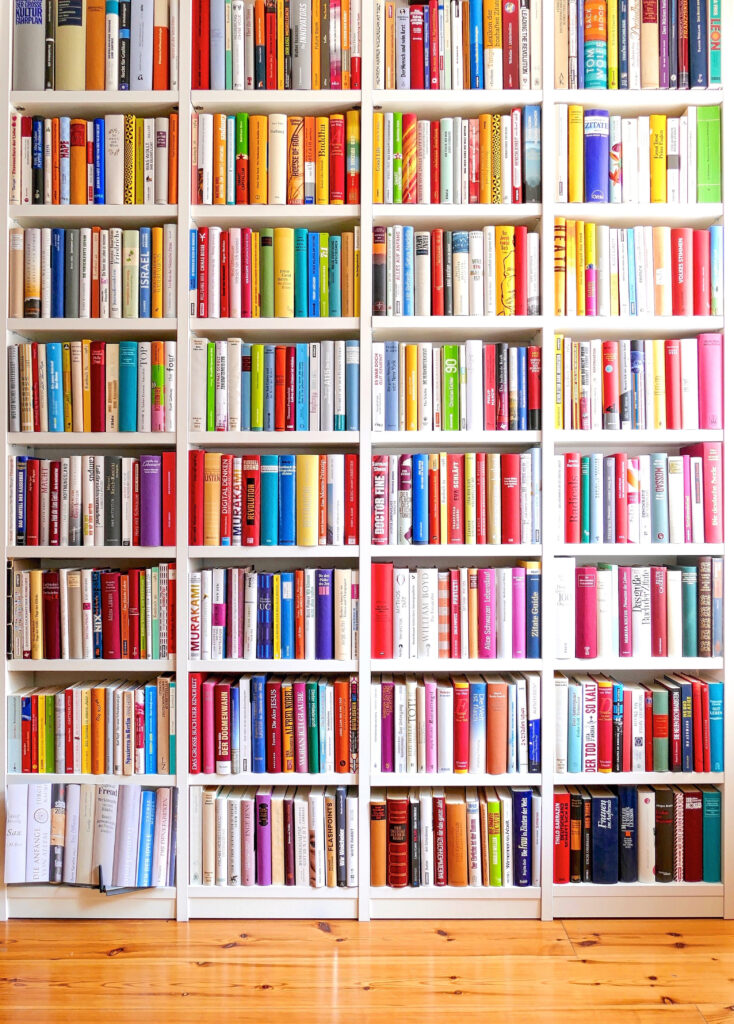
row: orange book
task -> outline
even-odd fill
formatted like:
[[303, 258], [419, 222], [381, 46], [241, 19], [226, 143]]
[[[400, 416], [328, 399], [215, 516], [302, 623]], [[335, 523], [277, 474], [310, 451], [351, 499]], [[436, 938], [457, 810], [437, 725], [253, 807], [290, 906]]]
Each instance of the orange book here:
[[204, 545], [219, 546], [220, 540], [221, 479], [221, 453], [206, 452], [204, 459]]
[[120, 611], [121, 633], [121, 647], [120, 647], [122, 658], [126, 659], [130, 657], [129, 634], [129, 578], [127, 573], [121, 573], [120, 580]]
[[395, 24], [396, 16], [396, 4], [389, 0], [385, 5], [385, 28], [384, 63], [385, 89], [395, 89], [395, 36], [396, 28]]
[[106, 36], [105, 23], [106, 18], [104, 0], [86, 0], [86, 46], [85, 87], [86, 91], [105, 90], [105, 40]]
[[319, 456], [319, 470], [318, 493], [319, 508], [318, 511], [318, 540], [320, 545], [326, 544], [327, 530], [327, 457], [324, 453]]
[[293, 684], [291, 679], [286, 678], [282, 681], [281, 688], [282, 741], [282, 772], [295, 772], [295, 734], [293, 692]]
[[316, 148], [316, 121], [315, 116], [306, 116], [304, 119], [304, 144], [303, 149], [304, 169], [307, 164], [311, 165], [315, 174]]
[[177, 112], [172, 112], [169, 116], [169, 161], [168, 184], [168, 203], [174, 205], [178, 203], [178, 116]]
[[169, 86], [169, 37], [168, 0], [155, 0], [154, 7], [153, 50], [153, 90], [167, 90]]
[[304, 569], [295, 570], [294, 588], [295, 654], [296, 659], [301, 659], [305, 658], [305, 596]]
[[469, 4], [468, 0], [461, 0], [462, 41], [463, 85], [463, 89], [469, 89], [471, 80], [470, 63], [470, 35]]
[[342, 68], [341, 72], [342, 88], [344, 91], [350, 89], [351, 80], [350, 53], [350, 7], [349, 0], [341, 0], [341, 50]]
[[492, 774], [504, 774], [507, 770], [507, 708], [508, 700], [507, 683], [500, 680], [492, 679], [487, 684], [487, 773]]
[[285, 431], [286, 427], [286, 349], [286, 345], [277, 345], [275, 349], [275, 400], [274, 404], [275, 426], [276, 431]]
[[354, 317], [354, 237], [352, 231], [342, 232], [342, 243], [342, 315], [346, 317]]
[[249, 186], [250, 204], [266, 205], [268, 200], [267, 150], [268, 138], [268, 115], [251, 115], [249, 119]]
[[349, 771], [350, 757], [350, 687], [348, 678], [337, 678], [334, 683], [335, 753], [334, 763], [336, 772], [345, 773]]
[[379, 887], [387, 886], [387, 811], [385, 789], [381, 790], [373, 790], [370, 797], [370, 881], [372, 886]]
[[151, 318], [162, 318], [163, 314], [163, 227], [154, 225], [151, 230]]
[[87, 125], [85, 120], [75, 118], [71, 120], [70, 129], [70, 204], [87, 205]]
[[321, 38], [320, 34], [321, 16], [320, 4], [319, 0], [311, 0], [311, 60], [312, 78], [311, 87], [315, 90], [320, 90], [320, 66]]
[[101, 686], [93, 686], [91, 690], [91, 712], [90, 717], [91, 723], [91, 774], [104, 774], [105, 770], [105, 688]]
[[492, 185], [491, 162], [492, 138], [492, 114], [479, 114], [479, 204], [488, 204], [492, 203]]
[[92, 226], [92, 233], [91, 260], [91, 314], [93, 318], [99, 318], [100, 312], [100, 226]]
[[467, 812], [464, 791], [456, 789], [447, 789], [446, 794], [446, 825], [448, 884], [452, 886], [468, 886], [468, 880]]
[[59, 118], [52, 118], [52, 203], [56, 205], [60, 204], [60, 135]]
[[227, 116], [223, 114], [213, 114], [213, 163], [212, 186], [212, 200], [214, 205], [224, 205], [226, 201], [226, 146]]
[[287, 203], [291, 205], [304, 205], [304, 124], [305, 118], [300, 116], [288, 116], [287, 125]]

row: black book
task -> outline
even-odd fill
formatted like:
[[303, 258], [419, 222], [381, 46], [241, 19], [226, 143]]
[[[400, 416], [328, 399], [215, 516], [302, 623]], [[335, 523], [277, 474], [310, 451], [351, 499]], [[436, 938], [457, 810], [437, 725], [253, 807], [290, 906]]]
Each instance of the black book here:
[[131, 0], [120, 0], [119, 5], [119, 90], [130, 90], [131, 65]]
[[618, 789], [619, 805], [619, 881], [624, 882], [636, 882], [638, 878], [638, 838], [637, 787], [630, 785], [620, 785]]
[[45, 67], [44, 71], [45, 79], [45, 90], [55, 90], [55, 36], [56, 6], [57, 0], [46, 0], [45, 33]]
[[80, 228], [67, 228], [65, 236], [65, 252], [64, 299], [64, 318], [79, 318], [79, 283], [80, 269], [79, 262]]
[[417, 887], [421, 886], [421, 861], [420, 838], [420, 806], [417, 791], [411, 791], [409, 798], [409, 845], [410, 867], [410, 886]]
[[581, 789], [580, 792], [583, 806], [582, 829], [582, 882], [592, 882], [592, 869], [593, 865], [592, 848], [591, 798], [586, 790]]
[[121, 525], [121, 472], [122, 460], [121, 456], [105, 456], [104, 463], [104, 531], [105, 545], [115, 545], [120, 546], [122, 542]]
[[580, 791], [575, 787], [569, 787], [570, 799], [570, 882], [582, 882], [582, 855], [583, 811], [583, 801]]
[[338, 887], [346, 887], [347, 881], [346, 856], [346, 787], [339, 785], [336, 789], [335, 801], [336, 811], [336, 878]]

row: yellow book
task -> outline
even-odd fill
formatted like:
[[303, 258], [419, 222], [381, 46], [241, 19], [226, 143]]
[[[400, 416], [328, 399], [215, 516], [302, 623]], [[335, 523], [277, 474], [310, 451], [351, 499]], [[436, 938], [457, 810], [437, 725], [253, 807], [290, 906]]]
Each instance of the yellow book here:
[[358, 225], [354, 227], [354, 306], [353, 315], [358, 318], [360, 314], [360, 288], [361, 266], [361, 249], [360, 240], [361, 236], [360, 229]]
[[[584, 267], [588, 270], [593, 270], [595, 273], [597, 269], [596, 246], [596, 223], [587, 221], [584, 225]], [[587, 312], [591, 313], [591, 311], [598, 312], [597, 292], [595, 288], [592, 294], [591, 283], [585, 291], [585, 308]], [[585, 284], [587, 279], [587, 274], [585, 274]]]
[[273, 573], [273, 655], [274, 659], [281, 659], [281, 577], [279, 573]]
[[274, 311], [275, 317], [294, 318], [294, 229], [286, 227], [275, 227], [274, 232]]
[[418, 344], [406, 344], [405, 349], [406, 402], [406, 424], [405, 429], [411, 431], [418, 431], [418, 370], [417, 366], [418, 350]]
[[268, 138], [268, 115], [249, 115], [249, 203], [255, 205], [266, 205], [268, 200], [267, 150]]
[[487, 456], [486, 474], [487, 478], [487, 543], [495, 545], [501, 543], [501, 483], [502, 477], [500, 452], [489, 452]]
[[316, 205], [327, 205], [329, 201], [329, 118], [320, 116], [316, 118], [316, 176], [315, 183]]
[[151, 253], [151, 317], [156, 318], [162, 318], [163, 312], [163, 301], [162, 297], [163, 289], [163, 228], [159, 226], [153, 226], [151, 233], [152, 238]]
[[214, 452], [206, 452], [204, 460], [204, 545], [219, 546], [220, 542], [221, 477], [221, 454]]
[[62, 342], [62, 385], [63, 401], [64, 423], [64, 432], [71, 432], [73, 428], [72, 395], [71, 362], [71, 342]]
[[285, 23], [284, 0], [276, 0], [276, 20], [277, 60], [276, 64], [277, 80], [277, 89], [282, 90], [285, 88]]
[[570, 104], [568, 108], [568, 198], [570, 203], [579, 203], [584, 201], [584, 111], [582, 106], [577, 104]]
[[49, 769], [47, 765], [46, 752], [46, 699], [44, 691], [40, 691], [37, 696], [38, 760], [38, 773], [46, 773]]
[[618, 44], [618, 0], [606, 0], [607, 16], [607, 88], [615, 90], [619, 89], [619, 67]]
[[105, 698], [106, 694], [104, 686], [92, 686], [90, 700], [91, 726], [91, 757], [93, 774], [104, 774], [105, 762]]
[[384, 147], [384, 114], [376, 111], [373, 115], [373, 203], [383, 203]]
[[667, 127], [665, 114], [650, 114], [650, 199], [652, 203], [663, 203], [667, 201], [666, 137]]
[[501, 128], [501, 114], [491, 114], [491, 185], [492, 191], [491, 200], [492, 204], [502, 204], [502, 175], [501, 171], [502, 157]]
[[319, 0], [312, 0], [311, 5], [311, 88], [314, 90], [320, 90], [320, 53], [321, 47], [320, 26], [321, 22], [320, 13], [320, 5]]
[[287, 204], [292, 205], [304, 205], [304, 117], [290, 114], [287, 121]]
[[296, 526], [297, 534], [296, 541], [298, 546], [318, 546], [319, 484], [319, 454], [297, 454], [296, 459], [296, 477], [297, 509]]
[[82, 376], [83, 398], [83, 428], [86, 433], [91, 431], [91, 339], [82, 339]]
[[468, 634], [468, 638], [469, 658], [478, 658], [478, 594], [477, 590], [478, 582], [478, 574], [476, 568], [468, 568], [468, 615], [470, 627]]
[[565, 303], [566, 283], [565, 279], [566, 271], [566, 223], [565, 218], [556, 217], [554, 224], [554, 315], [563, 316], [566, 312]]
[[136, 163], [136, 120], [135, 115], [125, 113], [124, 126], [124, 189], [123, 198], [125, 204], [134, 204], [136, 200], [136, 183], [135, 179]]
[[384, 64], [384, 70], [385, 76], [384, 89], [395, 89], [395, 66], [396, 44], [395, 36], [396, 32], [396, 3], [391, 0], [385, 0], [385, 17]]
[[[585, 277], [586, 255], [584, 223], [580, 221], [575, 221], [576, 267], [576, 314], [580, 316], [585, 315], [586, 306], [585, 291]], [[573, 310], [568, 310], [569, 315], [573, 315]]]
[[498, 225], [496, 229], [496, 279], [497, 315], [512, 316], [515, 312], [515, 234], [513, 226]]
[[91, 718], [91, 687], [86, 685], [81, 688], [81, 772], [87, 774], [91, 774], [92, 766], [92, 758], [91, 754], [92, 748], [91, 735], [92, 737]]
[[212, 164], [212, 202], [216, 205], [224, 205], [226, 201], [226, 176], [227, 118], [226, 114], [216, 113], [213, 117]]
[[[491, 161], [492, 151], [492, 114], [487, 113], [479, 115], [479, 204], [488, 204], [492, 203], [492, 165]], [[485, 4], [485, 14], [488, 5]]]
[[440, 509], [439, 523], [440, 527], [440, 544], [448, 544], [448, 487], [447, 452], [440, 452], [438, 456], [439, 462], [439, 487]]
[[144, 137], [145, 131], [145, 119], [141, 117], [135, 117], [135, 203], [139, 205], [144, 204], [145, 161], [144, 157], [145, 149]]
[[653, 423], [648, 425], [648, 429], [666, 429], [666, 393], [665, 370], [665, 339], [653, 339], [652, 344], [653, 397]]
[[145, 623], [147, 622], [146, 611], [146, 575], [149, 570], [144, 573], [141, 572], [140, 576], [139, 595], [140, 619], [141, 626], [140, 631], [140, 660], [147, 658], [148, 644], [148, 633]]
[[476, 452], [470, 452], [464, 454], [464, 502], [465, 506], [464, 521], [464, 544], [476, 544], [477, 540], [476, 505]]
[[263, 404], [264, 382], [264, 344], [253, 344], [251, 350], [251, 426], [253, 430], [262, 430], [264, 413]]
[[571, 413], [571, 429], [580, 429], [580, 412], [579, 397], [580, 369], [579, 365], [580, 355], [579, 343], [574, 340], [571, 347], [571, 400], [572, 404]]
[[439, 453], [428, 453], [428, 460], [429, 480], [431, 473], [436, 473], [440, 483], [440, 460]]
[[42, 584], [43, 574], [41, 569], [33, 569], [29, 571], [30, 577], [30, 608], [31, 642], [31, 660], [43, 659], [44, 654]]
[[555, 429], [560, 430], [564, 428], [564, 337], [561, 335], [555, 335], [555, 345], [554, 364], [555, 378], [554, 382], [555, 400]]
[[260, 233], [253, 230], [252, 235], [251, 261], [252, 259], [252, 317], [260, 318]]
[[351, 78], [350, 40], [351, 34], [350, 9], [350, 4], [349, 0], [341, 0], [341, 56], [342, 60], [341, 79], [341, 86], [342, 90], [350, 90]]
[[566, 249], [566, 292], [565, 299], [567, 311], [572, 314], [576, 307], [577, 268], [576, 237], [576, 222], [567, 219], [565, 239]]
[[502, 50], [502, 5], [501, 0], [485, 0], [483, 7], [483, 36], [485, 89], [501, 89], [503, 85]]

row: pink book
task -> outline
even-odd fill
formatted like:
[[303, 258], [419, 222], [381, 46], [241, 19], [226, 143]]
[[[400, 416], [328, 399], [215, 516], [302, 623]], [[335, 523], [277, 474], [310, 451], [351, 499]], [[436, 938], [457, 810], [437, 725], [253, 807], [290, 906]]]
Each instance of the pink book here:
[[722, 447], [721, 442], [704, 442], [687, 446], [681, 450], [685, 460], [694, 457], [701, 457], [703, 489], [704, 521], [704, 542], [709, 543], [723, 543], [724, 536], [723, 529], [723, 480]]
[[241, 314], [243, 318], [252, 318], [252, 308], [252, 228], [243, 228], [241, 239]]
[[631, 584], [632, 572], [631, 566], [618, 566], [619, 621], [619, 657], [631, 657], [633, 652], [632, 645], [632, 588]]
[[496, 580], [494, 567], [482, 567], [477, 569], [478, 613], [478, 658], [496, 658]]
[[294, 723], [295, 743], [295, 772], [308, 773], [307, 724], [307, 714], [306, 683], [304, 679], [298, 677], [293, 684]]
[[202, 772], [206, 774], [213, 774], [215, 770], [214, 731], [214, 693], [217, 677], [211, 677], [204, 680], [201, 687], [202, 733]]
[[699, 425], [700, 429], [723, 429], [723, 335], [719, 333], [705, 333], [698, 336], [698, 379]]
[[329, 37], [330, 71], [330, 89], [340, 90], [342, 86], [341, 77], [341, 5], [340, 0], [330, 0]]
[[597, 568], [586, 566], [576, 567], [576, 658], [597, 658]]
[[254, 795], [250, 792], [243, 796], [241, 804], [241, 870], [242, 884], [246, 886], [256, 885], [255, 833], [255, 818]]
[[522, 567], [512, 567], [512, 658], [524, 658], [526, 654], [526, 570]]
[[426, 752], [426, 773], [433, 773], [437, 772], [437, 695], [436, 680], [432, 677], [426, 677], [424, 681], [425, 693], [425, 724], [426, 732], [425, 736]]
[[585, 271], [585, 292], [586, 316], [597, 316], [597, 272], [596, 267], [592, 264], [587, 264]]
[[242, 295], [240, 283], [242, 278], [242, 241], [241, 228], [231, 228], [229, 232], [229, 300], [230, 304], [229, 313], [231, 318], [240, 318], [242, 314]]
[[683, 471], [684, 493], [684, 543], [692, 543], [692, 501], [691, 478], [690, 455], [683, 455]]

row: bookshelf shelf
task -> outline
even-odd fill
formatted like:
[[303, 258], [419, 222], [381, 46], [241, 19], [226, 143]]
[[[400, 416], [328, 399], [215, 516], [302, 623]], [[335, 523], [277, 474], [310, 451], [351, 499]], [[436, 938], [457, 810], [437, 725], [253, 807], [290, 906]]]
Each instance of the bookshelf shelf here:
[[719, 317], [647, 316], [627, 317], [598, 317], [554, 317], [554, 323], [556, 332], [571, 335], [576, 338], [595, 337], [611, 338], [640, 337], [679, 336], [684, 337], [711, 331], [721, 331], [723, 327], [723, 318]]
[[606, 557], [612, 559], [645, 559], [668, 558], [711, 555], [716, 556], [723, 555], [724, 549], [723, 545], [713, 544], [671, 544], [653, 543], [650, 544], [565, 544], [558, 548], [558, 554], [564, 556], [574, 556], [580, 558], [593, 558]]
[[306, 334], [311, 337], [337, 336], [346, 332], [353, 333], [358, 331], [360, 326], [359, 318], [337, 317], [315, 318], [273, 318], [216, 319], [208, 318], [191, 319], [191, 330], [194, 335], [202, 333], [215, 333], [228, 336], [238, 332], [245, 332], [249, 335], [254, 334], [282, 335]]
[[554, 785], [653, 785], [657, 784], [666, 785], [678, 785], [682, 783], [690, 783], [696, 785], [710, 784], [723, 785], [725, 780], [725, 772], [692, 773], [682, 772], [653, 772], [640, 771], [636, 772], [609, 773], [603, 772], [555, 773], [554, 778]]
[[[533, 316], [514, 316], [508, 317], [486, 316], [421, 316], [403, 317], [373, 316], [372, 321], [373, 332], [376, 340], [396, 335], [421, 335], [421, 340], [439, 340], [443, 338], [465, 338], [477, 335], [488, 338], [501, 338], [506, 335], [527, 334], [539, 331], [543, 325], [543, 318]], [[401, 223], [400, 217], [395, 217], [395, 223]]]
[[627, 227], [644, 224], [669, 226], [673, 223], [693, 227], [707, 227], [716, 222], [723, 216], [723, 205], [714, 203], [680, 204], [657, 203], [653, 204], [628, 203], [610, 204], [588, 203], [556, 204], [553, 209], [553, 217], [562, 217], [573, 220], [589, 221]]
[[490, 224], [525, 224], [537, 222], [540, 218], [542, 210], [541, 204], [471, 204], [467, 205], [449, 204], [374, 204], [373, 209], [373, 223], [377, 225], [410, 224], [417, 228], [434, 227], [442, 227], [448, 223], [475, 226], [479, 227]]
[[33, 781], [37, 782], [75, 784], [74, 783], [101, 785], [134, 784], [151, 787], [175, 785], [176, 775], [148, 774], [118, 775], [114, 774], [68, 773], [12, 773], [8, 772], [6, 777], [9, 784]]
[[348, 674], [358, 671], [358, 662], [354, 659], [341, 661], [333, 659], [328, 660], [308, 659], [260, 659], [256, 660], [228, 659], [201, 661], [189, 659], [189, 670], [207, 673], [289, 673]]
[[464, 89], [448, 90], [378, 90], [372, 89], [371, 93], [372, 105], [375, 110], [409, 112], [413, 112], [421, 116], [447, 116], [451, 113], [475, 116], [482, 112], [509, 112], [512, 107], [541, 103], [544, 97], [541, 90], [468, 90]]
[[348, 447], [360, 444], [359, 432], [353, 431], [241, 431], [239, 432], [189, 432], [189, 441], [192, 446], [209, 448], [228, 447], [295, 447], [305, 450], [324, 447]]
[[344, 111], [360, 104], [362, 93], [358, 90], [295, 90], [289, 91], [191, 90], [190, 101], [193, 109], [199, 111], [229, 113], [244, 111], [261, 114], [274, 113], [302, 113], [306, 112], [316, 114]]
[[503, 558], [541, 558], [542, 545], [538, 544], [448, 544], [430, 545], [410, 544], [386, 545], [372, 544], [371, 549], [372, 559], [396, 559], [409, 562], [413, 560], [422, 562], [436, 559], [445, 560], [486, 559]]
[[405, 448], [421, 451], [426, 448], [461, 447], [472, 448], [480, 445], [490, 450], [497, 447], [521, 447], [541, 442], [541, 431], [427, 431], [399, 431], [371, 432], [370, 439], [372, 447], [377, 450], [384, 448]]
[[370, 784], [375, 787], [403, 787], [456, 786], [530, 786], [539, 785], [540, 773], [511, 773], [499, 775], [470, 773], [393, 773], [377, 772], [373, 770], [370, 774]]
[[8, 208], [8, 219], [22, 226], [67, 226], [91, 224], [100, 226], [130, 224], [154, 224], [177, 221], [178, 215], [176, 205], [127, 205], [87, 204], [85, 205], [36, 205], [12, 206]]
[[176, 444], [176, 432], [153, 432], [149, 433], [139, 432], [122, 433], [104, 432], [8, 432], [7, 437], [8, 444], [27, 447], [104, 448], [117, 449], [121, 447], [170, 447]]
[[707, 440], [722, 442], [725, 432], [717, 430], [630, 430], [620, 431], [598, 430], [562, 430], [555, 433], [555, 447], [559, 448], [598, 446], [602, 448], [628, 449], [632, 447], [654, 447], [656, 451], [660, 448], [665, 449]]
[[467, 672], [483, 673], [540, 671], [542, 664], [540, 659], [474, 659], [466, 658], [406, 659], [393, 658], [391, 659], [372, 659], [372, 669], [373, 673], [386, 672], [401, 672], [421, 676], [425, 674], [455, 674]]
[[141, 116], [167, 113], [171, 108], [179, 105], [179, 91], [87, 91], [48, 91], [10, 91], [9, 96], [10, 107], [29, 115], [70, 114], [79, 117], [91, 117], [106, 113], [133, 112]]
[[552, 92], [553, 103], [581, 104], [586, 107], [603, 107], [613, 113], [646, 114], [652, 111], [671, 114], [683, 113], [688, 106], [722, 104], [724, 95], [723, 90], [612, 90], [604, 89], [582, 90], [567, 90], [557, 89]]
[[556, 659], [555, 666], [558, 671], [589, 671], [593, 672], [606, 671], [629, 671], [638, 672], [647, 671], [661, 673], [669, 671], [696, 671], [709, 670], [720, 671], [724, 665], [724, 658], [675, 657], [671, 658], [653, 658], [633, 657], [627, 658], [608, 657], [599, 659]]
[[92, 673], [102, 675], [108, 675], [112, 672], [132, 673], [153, 675], [160, 672], [175, 671], [175, 657], [163, 659], [61, 659], [57, 660], [43, 659], [8, 659], [6, 663], [9, 670], [13, 672], [76, 673]]
[[206, 546], [190, 546], [188, 555], [192, 560], [213, 561], [247, 561], [252, 558], [293, 561], [300, 563], [302, 560], [324, 562], [358, 559], [359, 555], [358, 545], [348, 546], [327, 545], [317, 546], [251, 546], [242, 545], [228, 547]]
[[287, 773], [271, 773], [241, 772], [228, 775], [197, 773], [188, 772], [189, 785], [242, 785], [251, 786], [256, 785], [279, 786], [321, 786], [354, 785], [358, 783], [358, 774], [330, 772], [324, 773], [301, 773], [297, 772]]
[[125, 560], [146, 562], [151, 561], [176, 559], [176, 547], [160, 547], [118, 546], [80, 546], [68, 547], [39, 545], [37, 546], [7, 546], [6, 553], [8, 557], [22, 559], [34, 558], [76, 560], [96, 560], [110, 558], [116, 561]]
[[37, 334], [53, 335], [58, 338], [73, 334], [82, 334], [93, 337], [110, 335], [171, 334], [177, 332], [178, 320], [170, 318], [124, 318], [110, 319], [88, 318], [8, 318], [7, 322], [8, 330], [24, 335]]
[[359, 205], [332, 205], [191, 205], [191, 219], [200, 226], [221, 225], [225, 220], [228, 227], [253, 225], [266, 227], [301, 226], [312, 228], [317, 226], [321, 230], [335, 230], [359, 220], [360, 210]]

